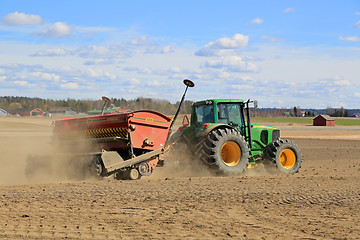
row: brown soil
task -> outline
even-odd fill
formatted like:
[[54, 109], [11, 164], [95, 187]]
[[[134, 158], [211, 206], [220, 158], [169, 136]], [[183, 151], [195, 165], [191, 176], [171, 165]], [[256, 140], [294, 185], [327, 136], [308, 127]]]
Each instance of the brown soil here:
[[[156, 169], [154, 174], [137, 181], [91, 180], [80, 182], [61, 181], [49, 178], [46, 183], [29, 184], [24, 176], [25, 160], [28, 153], [46, 151], [51, 133], [38, 132], [28, 132], [24, 138], [19, 132], [1, 134], [0, 143], [2, 154], [0, 161], [0, 238], [9, 239], [183, 239], [351, 239], [360, 239], [360, 216], [358, 210], [360, 202], [360, 141], [335, 139], [331, 136], [347, 136], [346, 132], [338, 132], [334, 130], [318, 130], [324, 131], [322, 135], [311, 136], [310, 130], [292, 129], [281, 132], [283, 137], [301, 137], [292, 139], [301, 149], [303, 156], [303, 163], [299, 173], [294, 175], [270, 175], [263, 170], [249, 169], [245, 175], [228, 177], [212, 176], [206, 169], [196, 165], [187, 166], [184, 171], [171, 172], [167, 167]], [[353, 135], [359, 133], [354, 130], [348, 135]], [[321, 137], [328, 135], [328, 140]]]

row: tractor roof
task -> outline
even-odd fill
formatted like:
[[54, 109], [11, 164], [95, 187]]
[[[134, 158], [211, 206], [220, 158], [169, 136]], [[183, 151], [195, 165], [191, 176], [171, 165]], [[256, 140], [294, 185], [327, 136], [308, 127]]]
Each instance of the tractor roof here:
[[225, 103], [234, 102], [244, 102], [244, 100], [242, 99], [208, 99], [206, 100], [198, 101], [193, 104], [198, 105], [200, 105], [209, 103], [210, 101], [216, 104], [219, 103], [227, 102]]

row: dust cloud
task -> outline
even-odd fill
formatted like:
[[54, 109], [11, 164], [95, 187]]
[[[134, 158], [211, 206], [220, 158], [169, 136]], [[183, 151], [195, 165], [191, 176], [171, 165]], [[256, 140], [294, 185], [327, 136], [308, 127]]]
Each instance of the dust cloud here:
[[[82, 156], [72, 153], [100, 151], [99, 149], [95, 150], [93, 145], [88, 141], [78, 141], [74, 143], [66, 145], [53, 145], [52, 138], [51, 120], [32, 118], [7, 118], [0, 120], [0, 185], [44, 183], [52, 183], [74, 181], [94, 180], [98, 179], [91, 164], [94, 159], [88, 155]], [[187, 149], [177, 149], [175, 153], [171, 153], [166, 159], [164, 167], [157, 167], [150, 177], [144, 177], [144, 179], [155, 179], [192, 177], [204, 177], [217, 176], [211, 170], [200, 161], [193, 156], [189, 156]], [[252, 176], [268, 174], [264, 167], [254, 169], [249, 169], [242, 175]], [[39, 123], [40, 127], [29, 129]], [[14, 129], [15, 127], [21, 125], [21, 129]], [[12, 124], [16, 121], [17, 125]]]
[[80, 157], [70, 152], [82, 152], [87, 151], [93, 147], [87, 140], [76, 144], [64, 145], [55, 145], [52, 140], [52, 129], [47, 126], [51, 124], [51, 120], [48, 120], [49, 124], [44, 126], [44, 129], [27, 129], [29, 121], [35, 122], [45, 120], [34, 118], [30, 120], [25, 118], [21, 120], [24, 121], [24, 129], [15, 129], [13, 125], [8, 124], [9, 122], [20, 121], [18, 118], [8, 118], [4, 119], [0, 119], [0, 185], [26, 184], [33, 183], [52, 183], [83, 180], [94, 179], [94, 173], [90, 171], [88, 167], [89, 163], [89, 157]]
[[95, 147], [92, 141], [82, 138], [77, 139], [61, 142], [51, 142], [51, 149], [48, 154], [44, 154], [28, 155], [25, 168], [25, 174], [28, 180], [37, 183], [67, 181], [79, 181], [100, 179], [99, 178], [96, 173], [95, 166], [95, 155], [87, 154], [94, 151]]
[[215, 176], [215, 173], [211, 172], [202, 162], [198, 160], [188, 156], [189, 155], [185, 153], [181, 153], [183, 154], [169, 155], [165, 160], [165, 166], [160, 168], [156, 168], [150, 177], [154, 179], [172, 178], [193, 177], [206, 177]]
[[37, 135], [29, 136], [30, 135], [24, 136], [20, 133], [16, 133], [11, 136], [1, 136], [0, 139], [1, 152], [0, 165], [1, 163], [0, 172], [0, 184], [25, 184], [29, 182], [25, 175], [26, 162], [29, 155], [42, 154], [50, 154], [50, 137], [46, 136], [35, 136]]
[[[90, 151], [92, 147], [89, 142], [77, 143], [76, 145], [60, 146], [54, 146], [51, 139], [52, 131], [47, 132], [39, 132], [23, 133], [19, 132], [0, 135], [1, 156], [0, 161], [0, 185], [24, 184], [45, 183], [52, 183], [73, 181], [94, 180], [98, 179], [88, 162], [93, 159], [88, 156], [79, 156], [70, 153], [75, 151], [82, 152]], [[157, 167], [151, 176], [145, 179], [181, 178], [186, 177], [205, 177], [216, 176], [216, 174], [208, 169], [202, 162], [188, 155], [186, 151], [177, 151], [176, 154], [169, 155], [166, 159], [164, 167]], [[263, 166], [258, 167], [254, 169], [247, 169], [243, 175], [250, 176], [265, 175], [269, 174]]]

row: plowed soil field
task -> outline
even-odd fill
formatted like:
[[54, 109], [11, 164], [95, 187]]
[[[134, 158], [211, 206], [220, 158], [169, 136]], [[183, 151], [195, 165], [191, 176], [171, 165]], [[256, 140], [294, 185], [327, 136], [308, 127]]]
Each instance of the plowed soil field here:
[[290, 138], [302, 149], [303, 163], [299, 173], [292, 175], [271, 175], [263, 169], [249, 169], [244, 175], [227, 177], [212, 176], [206, 169], [197, 166], [184, 166], [183, 171], [174, 171], [167, 167], [156, 169], [153, 175], [136, 181], [118, 181], [113, 179], [74, 181], [56, 178], [41, 179], [37, 182], [29, 182], [24, 175], [25, 162], [28, 154], [47, 150], [43, 147], [49, 142], [51, 134], [46, 124], [33, 130], [5, 129], [0, 120], [0, 149], [2, 153], [0, 160], [0, 239], [241, 239], [359, 239], [360, 233], [360, 128], [309, 129], [305, 126], [286, 127], [282, 132], [282, 138]]

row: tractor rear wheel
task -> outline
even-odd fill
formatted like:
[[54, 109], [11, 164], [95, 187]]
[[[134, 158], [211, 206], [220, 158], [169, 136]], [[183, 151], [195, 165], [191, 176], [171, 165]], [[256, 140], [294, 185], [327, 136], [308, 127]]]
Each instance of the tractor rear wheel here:
[[270, 143], [264, 150], [263, 157], [264, 163], [268, 164], [271, 170], [276, 170], [284, 173], [293, 174], [298, 172], [301, 166], [302, 160], [300, 151], [296, 144], [288, 140], [283, 140], [281, 139]]
[[198, 152], [199, 158], [207, 164], [214, 170], [218, 173], [228, 175], [239, 174], [246, 170], [249, 163], [249, 151], [248, 145], [243, 136], [240, 135], [240, 133], [233, 129], [226, 128], [224, 129], [216, 129], [210, 132], [206, 137], [202, 144], [201, 148]]

